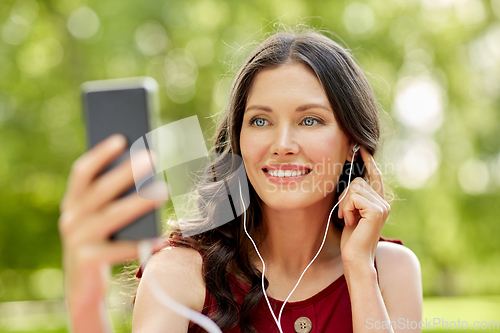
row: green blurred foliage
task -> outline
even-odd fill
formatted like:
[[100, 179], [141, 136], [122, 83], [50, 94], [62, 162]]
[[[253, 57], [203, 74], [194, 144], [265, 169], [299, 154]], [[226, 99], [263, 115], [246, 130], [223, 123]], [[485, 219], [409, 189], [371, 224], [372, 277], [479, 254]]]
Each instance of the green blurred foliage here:
[[[392, 202], [391, 216], [383, 232], [385, 236], [402, 239], [420, 258], [425, 295], [500, 294], [500, 288], [500, 205], [500, 138], [499, 115], [500, 69], [499, 32], [500, 0], [435, 1], [371, 0], [356, 2], [347, 1], [261, 0], [250, 2], [222, 0], [151, 1], [109, 0], [3, 0], [0, 7], [0, 301], [34, 300], [61, 297], [60, 291], [40, 292], [40, 284], [52, 277], [60, 278], [61, 247], [57, 229], [58, 209], [71, 165], [87, 149], [80, 105], [79, 87], [84, 81], [134, 76], [153, 76], [159, 83], [163, 124], [197, 114], [208, 141], [214, 131], [214, 123], [227, 98], [232, 76], [253, 46], [282, 23], [293, 25], [301, 19], [310, 26], [329, 30], [333, 39], [350, 49], [365, 70], [386, 115], [381, 114], [384, 126], [381, 161], [396, 163], [390, 144], [416, 136], [431, 140], [437, 148], [437, 166], [422, 185], [408, 188], [402, 185], [395, 171], [384, 175], [399, 199]], [[435, 130], [424, 134], [401, 123], [393, 108], [403, 78], [422, 72], [431, 76], [443, 91], [442, 124]], [[468, 177], [461, 165], [471, 159], [482, 161], [489, 167], [488, 187], [474, 194], [474, 188], [465, 191]], [[191, 66], [190, 78], [196, 82], [183, 90], [171, 85], [173, 71], [184, 65]], [[485, 50], [495, 58], [481, 58]]]

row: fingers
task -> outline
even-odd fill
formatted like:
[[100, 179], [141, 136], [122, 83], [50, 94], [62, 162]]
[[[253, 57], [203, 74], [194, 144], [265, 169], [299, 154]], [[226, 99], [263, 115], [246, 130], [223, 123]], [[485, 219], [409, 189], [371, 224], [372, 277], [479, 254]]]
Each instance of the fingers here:
[[353, 191], [363, 193], [359, 191], [362, 190], [360, 189], [366, 190], [369, 195], [370, 200], [384, 206], [386, 209], [390, 210], [390, 205], [386, 202], [384, 198], [380, 197], [380, 195], [374, 190], [372, 186], [368, 184], [365, 180], [359, 177], [355, 179], [355, 180], [351, 186], [353, 186]]
[[[364, 210], [368, 208], [368, 200], [360, 195], [356, 193], [352, 193], [349, 198], [349, 200], [345, 202], [342, 208], [344, 220], [345, 225], [351, 226], [355, 225], [358, 220], [359, 220], [360, 214], [355, 214], [355, 210], [359, 211]], [[356, 203], [354, 202], [356, 199]]]
[[[368, 219], [372, 218], [378, 222], [384, 218], [384, 209], [379, 205], [369, 200], [364, 196], [357, 193], [353, 193], [350, 197], [350, 200], [348, 200], [342, 210], [344, 215], [345, 224], [349, 226], [354, 226], [358, 222], [360, 217]], [[359, 214], [355, 213], [359, 210]]]
[[92, 213], [119, 195], [132, 186], [137, 179], [135, 177], [141, 178], [151, 172], [151, 167], [148, 150], [143, 150], [133, 156], [134, 160], [134, 175], [132, 171], [132, 166], [130, 158], [123, 162], [114, 169], [98, 177], [93, 183], [89, 185], [87, 190], [78, 201], [78, 211], [75, 215], [80, 215], [80, 213], [88, 214]]
[[[349, 191], [344, 199], [340, 202], [339, 206], [338, 215], [339, 218], [344, 218], [347, 203], [351, 200], [350, 196], [354, 194], [358, 194], [365, 198], [370, 202], [377, 206], [375, 209], [381, 208], [384, 214], [388, 215], [390, 211], [390, 205], [383, 199], [379, 195], [366, 181], [358, 177], [351, 183], [348, 189]], [[345, 189], [341, 196], [341, 198], [345, 191]]]
[[118, 157], [126, 146], [126, 138], [122, 135], [116, 134], [111, 136], [99, 143], [73, 163], [67, 187], [67, 191], [61, 203], [61, 211], [63, 211], [70, 205], [78, 199], [82, 193], [84, 193], [87, 188], [99, 172], [107, 165]]
[[78, 199], [72, 202], [68, 201], [60, 220], [60, 231], [64, 230], [64, 234], [68, 234], [72, 232], [85, 217], [92, 214], [129, 188], [133, 185], [134, 181], [139, 179], [152, 172], [149, 156], [149, 152], [145, 149], [131, 156], [134, 160], [134, 172], [132, 172], [132, 164], [130, 158], [123, 162], [115, 168], [93, 180], [87, 187], [85, 191], [81, 193]]
[[369, 183], [372, 188], [377, 192], [379, 196], [385, 200], [385, 194], [383, 185], [382, 174], [377, 166], [373, 157], [364, 146], [361, 146], [360, 150], [363, 161], [367, 169], [369, 179]]
[[[70, 246], [76, 246], [80, 244], [106, 239], [111, 235], [125, 226], [134, 220], [165, 203], [165, 200], [149, 200], [139, 197], [137, 193], [134, 193], [109, 204], [101, 210], [80, 221], [74, 222], [79, 224], [78, 230], [70, 230], [68, 240]], [[157, 188], [165, 188], [163, 183], [163, 186]]]

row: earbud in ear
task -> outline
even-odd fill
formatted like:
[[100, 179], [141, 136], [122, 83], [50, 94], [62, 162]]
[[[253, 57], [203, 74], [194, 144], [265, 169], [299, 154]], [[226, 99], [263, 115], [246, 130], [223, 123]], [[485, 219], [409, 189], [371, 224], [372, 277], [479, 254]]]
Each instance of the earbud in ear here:
[[353, 147], [352, 151], [353, 149], [353, 153], [356, 153], [359, 149], [360, 148], [359, 144], [357, 144]]

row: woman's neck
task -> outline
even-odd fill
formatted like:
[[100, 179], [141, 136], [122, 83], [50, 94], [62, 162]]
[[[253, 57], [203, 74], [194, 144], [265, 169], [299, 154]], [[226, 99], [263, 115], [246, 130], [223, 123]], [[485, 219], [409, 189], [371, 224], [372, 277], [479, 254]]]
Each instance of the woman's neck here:
[[[274, 210], [264, 204], [263, 209], [264, 223], [267, 229], [267, 234], [264, 240], [259, 244], [259, 251], [263, 257], [266, 264], [266, 272], [282, 276], [287, 276], [293, 279], [298, 278], [317, 253], [322, 243], [329, 216], [333, 203], [326, 198], [314, 205], [298, 210]], [[314, 270], [314, 266], [322, 266], [340, 258], [340, 239], [341, 233], [336, 227], [330, 226], [322, 250], [309, 270]], [[257, 268], [262, 269], [260, 260], [257, 256]]]

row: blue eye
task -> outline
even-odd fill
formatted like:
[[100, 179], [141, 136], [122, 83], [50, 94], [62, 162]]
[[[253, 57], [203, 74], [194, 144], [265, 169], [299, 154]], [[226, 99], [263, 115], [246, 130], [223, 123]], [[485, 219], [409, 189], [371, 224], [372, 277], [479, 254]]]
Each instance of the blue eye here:
[[322, 121], [316, 118], [310, 117], [305, 117], [303, 121], [305, 125], [309, 127], [314, 125], [314, 122], [317, 122], [318, 124], [322, 123]]
[[267, 121], [268, 120], [266, 120], [262, 118], [256, 117], [251, 120], [250, 120], [249, 124], [252, 125], [255, 123], [257, 127], [263, 127]]

